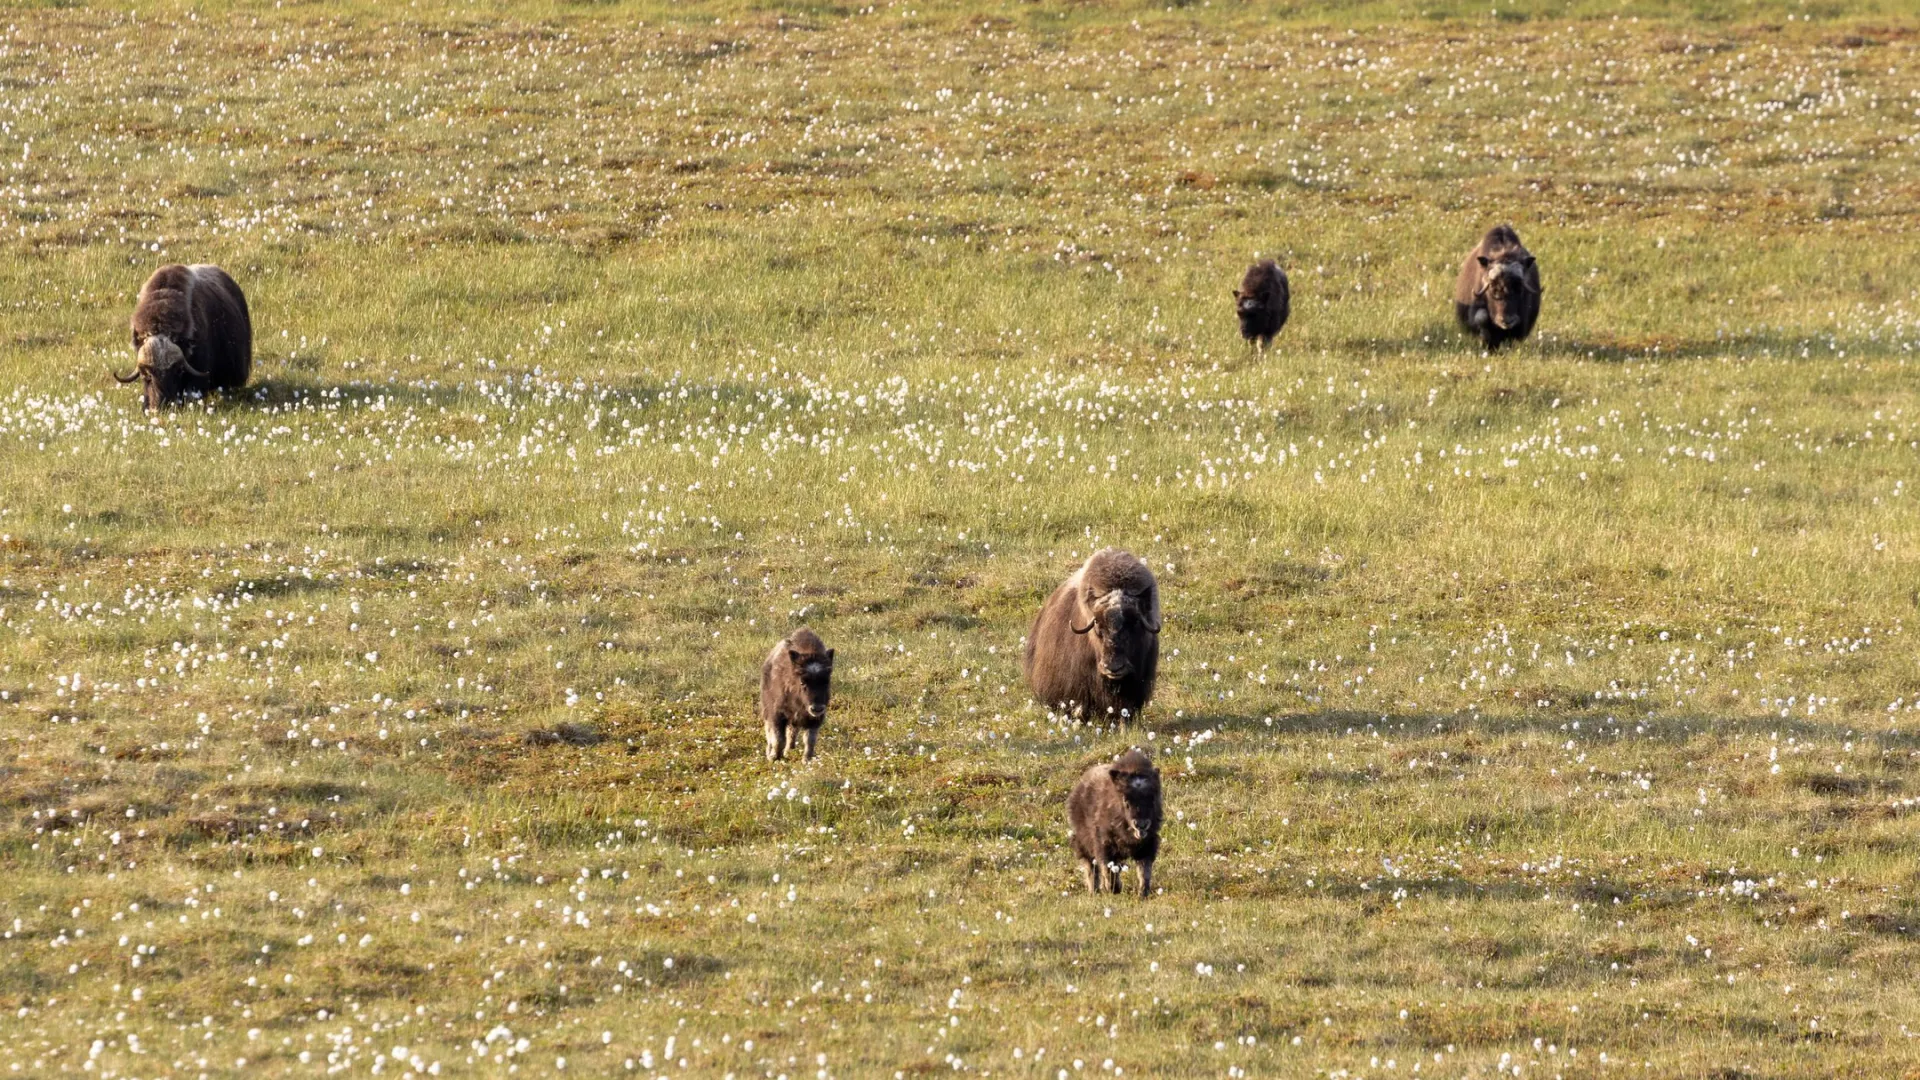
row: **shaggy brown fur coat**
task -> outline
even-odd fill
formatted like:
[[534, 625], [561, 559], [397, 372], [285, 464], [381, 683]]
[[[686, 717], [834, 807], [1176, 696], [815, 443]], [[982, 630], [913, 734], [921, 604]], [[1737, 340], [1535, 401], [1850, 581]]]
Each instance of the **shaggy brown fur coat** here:
[[1039, 704], [1092, 719], [1125, 720], [1137, 715], [1151, 697], [1156, 679], [1161, 609], [1155, 577], [1145, 563], [1126, 551], [1110, 548], [1096, 552], [1049, 596], [1035, 620], [1024, 647], [1023, 664], [1028, 685]]
[[1290, 291], [1287, 276], [1274, 260], [1266, 259], [1253, 264], [1247, 271], [1239, 288], [1233, 292], [1241, 333], [1246, 341], [1265, 350], [1285, 324], [1290, 314]]
[[1479, 337], [1484, 348], [1492, 351], [1505, 342], [1523, 340], [1531, 334], [1540, 310], [1540, 277], [1534, 256], [1528, 252], [1511, 226], [1499, 225], [1490, 230], [1464, 260], [1457, 280], [1454, 301], [1458, 320], [1462, 329]]
[[824, 723], [829, 702], [834, 653], [812, 630], [803, 627], [776, 644], [762, 663], [760, 711], [766, 738], [766, 753], [769, 760], [780, 760], [798, 737], [804, 737], [806, 761], [813, 759], [819, 730]]
[[1147, 753], [1133, 748], [1109, 763], [1096, 764], [1085, 771], [1068, 797], [1068, 812], [1071, 846], [1082, 862], [1088, 889], [1098, 894], [1104, 887], [1114, 893], [1120, 892], [1119, 869], [1129, 858], [1139, 865], [1141, 898], [1150, 895], [1153, 865], [1158, 853], [1163, 809], [1160, 775]]
[[247, 302], [238, 284], [217, 265], [172, 265], [161, 267], [143, 284], [131, 322], [132, 339], [137, 355], [135, 375], [120, 378], [121, 382], [143, 381], [145, 406], [155, 409], [190, 392], [245, 385], [251, 372], [252, 330]]

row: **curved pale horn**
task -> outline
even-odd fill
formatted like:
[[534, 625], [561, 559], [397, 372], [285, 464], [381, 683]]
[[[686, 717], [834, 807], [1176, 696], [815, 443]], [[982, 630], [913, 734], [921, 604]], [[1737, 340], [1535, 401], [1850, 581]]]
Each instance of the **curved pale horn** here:
[[197, 378], [209, 378], [208, 373], [195, 368], [186, 358], [186, 354], [183, 349], [181, 353], [180, 365], [190, 374]]
[[1079, 627], [1074, 625], [1069, 617], [1069, 629], [1074, 633], [1078, 635], [1083, 635], [1089, 633], [1093, 628], [1096, 620], [1090, 619], [1085, 627]]
[[138, 368], [131, 374], [123, 377], [109, 367], [109, 372], [116, 381], [122, 384], [127, 384], [137, 381], [141, 378], [141, 374]]

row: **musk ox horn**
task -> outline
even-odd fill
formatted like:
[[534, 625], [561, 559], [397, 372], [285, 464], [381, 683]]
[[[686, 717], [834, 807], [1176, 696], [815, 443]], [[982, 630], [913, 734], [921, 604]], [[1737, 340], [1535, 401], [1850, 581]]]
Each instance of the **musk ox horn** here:
[[1148, 632], [1157, 635], [1161, 630], [1161, 621], [1149, 619], [1143, 612], [1142, 617], [1143, 623]]
[[122, 384], [126, 384], [138, 381], [141, 377], [138, 367], [133, 373], [123, 377], [109, 367], [109, 372], [116, 381]]
[[1069, 618], [1068, 622], [1070, 630], [1077, 635], [1084, 635], [1090, 632], [1093, 628], [1096, 620], [1090, 619], [1085, 627], [1075, 626]]
[[180, 364], [188, 373], [197, 378], [209, 378], [207, 373], [196, 368], [187, 360], [184, 349], [181, 354]]

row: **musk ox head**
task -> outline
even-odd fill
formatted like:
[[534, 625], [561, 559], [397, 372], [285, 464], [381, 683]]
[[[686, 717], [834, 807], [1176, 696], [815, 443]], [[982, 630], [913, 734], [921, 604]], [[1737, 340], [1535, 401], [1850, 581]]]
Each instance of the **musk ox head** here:
[[1134, 840], [1143, 839], [1158, 826], [1160, 781], [1158, 770], [1145, 752], [1135, 749], [1122, 754], [1109, 766], [1109, 778], [1120, 795], [1125, 811], [1125, 825]]
[[1530, 276], [1535, 260], [1531, 254], [1514, 253], [1477, 256], [1483, 277], [1477, 295], [1485, 300], [1488, 313], [1495, 325], [1503, 330], [1512, 329], [1524, 322], [1533, 297], [1538, 295]]
[[1240, 322], [1242, 334], [1247, 337], [1257, 336], [1265, 332], [1267, 305], [1263, 298], [1237, 289], [1233, 291], [1236, 313]]
[[806, 651], [789, 645], [787, 656], [800, 687], [808, 716], [816, 720], [825, 717], [830, 701], [834, 650], [829, 648], [822, 651]]
[[124, 376], [114, 373], [115, 379], [122, 383], [143, 382], [143, 399], [146, 409], [155, 410], [178, 399], [197, 382], [207, 379], [207, 373], [196, 369], [186, 357], [192, 347], [191, 341], [177, 342], [169, 335], [136, 333], [133, 338], [136, 351], [136, 367], [134, 373]]
[[1123, 681], [1133, 674], [1136, 662], [1145, 652], [1149, 638], [1161, 629], [1151, 590], [1136, 593], [1120, 587], [1102, 591], [1095, 585], [1084, 582], [1077, 597], [1076, 612], [1070, 617], [1069, 628], [1076, 634], [1087, 635], [1095, 655], [1098, 673], [1109, 682]]

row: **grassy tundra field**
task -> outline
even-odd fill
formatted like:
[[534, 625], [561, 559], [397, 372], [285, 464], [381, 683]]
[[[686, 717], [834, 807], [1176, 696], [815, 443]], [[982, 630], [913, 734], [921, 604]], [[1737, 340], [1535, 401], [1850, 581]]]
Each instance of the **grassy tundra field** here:
[[[1920, 22], [1899, 3], [1407, 3], [1342, 6], [765, 5], [25, 6], [0, 17], [0, 1075], [573, 1074], [696, 1076], [1896, 1077], [1920, 1071], [1920, 514]], [[1068, 723], [1028, 703], [1017, 659], [1031, 613], [1073, 564], [1108, 543], [1150, 559], [1167, 603], [1160, 694], [1130, 731]], [[141, 280], [167, 261], [220, 262], [249, 290], [258, 341], [251, 388], [149, 420], [106, 370], [131, 366], [126, 321]], [[1065, 843], [1064, 797], [1082, 768], [1137, 742], [1164, 768], [1169, 828], [1151, 899], [1087, 897]], [[1502, 220], [1541, 258], [1545, 309], [1533, 340], [1489, 357], [1456, 332], [1448, 300], [1460, 256]], [[765, 763], [753, 705], [760, 657], [801, 622], [839, 651], [834, 706], [815, 763]], [[1227, 292], [1259, 254], [1290, 269], [1294, 318], [1264, 357], [1239, 343]]]

